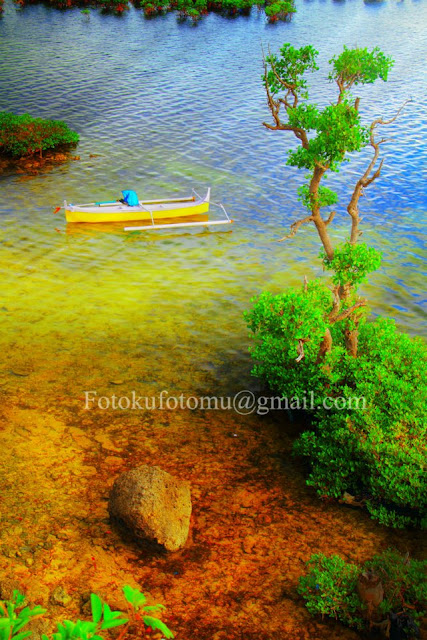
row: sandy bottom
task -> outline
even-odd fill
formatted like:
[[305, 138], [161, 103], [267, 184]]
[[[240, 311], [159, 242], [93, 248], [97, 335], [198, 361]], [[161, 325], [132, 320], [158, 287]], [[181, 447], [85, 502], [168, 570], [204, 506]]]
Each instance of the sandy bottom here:
[[[38, 623], [37, 629], [50, 631], [59, 619], [87, 617], [86, 595], [93, 590], [117, 609], [124, 606], [120, 588], [126, 583], [137, 587], [168, 607], [164, 619], [179, 639], [196, 640], [350, 639], [363, 637], [333, 622], [312, 619], [295, 590], [298, 580], [311, 553], [339, 554], [348, 561], [361, 562], [391, 545], [418, 558], [423, 556], [421, 534], [388, 530], [372, 522], [366, 513], [339, 504], [322, 502], [304, 482], [304, 464], [291, 457], [291, 446], [300, 426], [283, 412], [265, 416], [241, 416], [231, 411], [169, 410], [145, 411], [85, 411], [83, 397], [59, 396], [59, 380], [48, 393], [43, 375], [17, 367], [1, 374], [0, 383], [1, 408], [0, 585], [4, 598], [16, 586], [28, 595], [28, 601], [48, 607], [45, 623]], [[190, 537], [183, 551], [160, 556], [137, 545], [109, 522], [107, 508], [108, 493], [117, 474], [141, 464], [157, 465], [175, 475], [191, 482], [193, 507]], [[65, 606], [51, 603], [52, 593], [60, 585], [70, 597]], [[109, 391], [117, 394], [122, 381], [117, 379]], [[44, 394], [33, 393], [44, 385]]]

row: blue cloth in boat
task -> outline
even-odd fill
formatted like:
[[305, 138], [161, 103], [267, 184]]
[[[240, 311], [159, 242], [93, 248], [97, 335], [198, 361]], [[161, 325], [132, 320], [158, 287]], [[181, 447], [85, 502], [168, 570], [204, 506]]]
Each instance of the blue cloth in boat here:
[[122, 191], [122, 195], [123, 193], [125, 203], [129, 205], [130, 206], [137, 206], [139, 203], [138, 197], [135, 191], [129, 190], [126, 190]]

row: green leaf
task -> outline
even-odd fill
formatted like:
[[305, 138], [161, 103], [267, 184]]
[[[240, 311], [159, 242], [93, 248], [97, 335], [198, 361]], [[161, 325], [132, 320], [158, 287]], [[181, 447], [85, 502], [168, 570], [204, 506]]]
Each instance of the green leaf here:
[[161, 620], [148, 616], [144, 616], [143, 620], [145, 624], [153, 629], [159, 629], [167, 639], [174, 638], [174, 634], [170, 630]]
[[112, 617], [111, 613], [111, 609], [107, 603], [104, 603], [103, 606], [103, 615], [104, 621], [107, 621], [111, 619]]
[[129, 619], [125, 618], [121, 618], [119, 619], [113, 619], [106, 621], [104, 621], [101, 625], [101, 629], [104, 630], [120, 626], [127, 623]]
[[116, 619], [127, 614], [123, 613], [125, 612], [119, 611], [112, 611], [111, 613], [111, 617], [112, 619]]
[[101, 599], [95, 594], [93, 592], [91, 595], [91, 602], [92, 618], [95, 623], [97, 623], [101, 620], [102, 614], [102, 610], [103, 608]]
[[146, 601], [146, 596], [138, 590], [133, 588], [126, 584], [123, 588], [123, 592], [126, 599], [136, 610], [143, 605]]
[[27, 617], [21, 620], [19, 617], [16, 621], [14, 621], [12, 625], [13, 629], [13, 634], [14, 634], [20, 631], [24, 626], [30, 622], [30, 619], [31, 618]]
[[25, 595], [19, 592], [19, 590], [14, 590], [13, 593], [12, 598], [12, 600], [18, 608], [20, 606], [25, 602]]
[[164, 605], [160, 604], [154, 604], [156, 605], [152, 605], [144, 606], [143, 608], [144, 612], [156, 612], [166, 610], [166, 608]]
[[13, 640], [22, 640], [32, 635], [32, 631], [24, 631], [15, 635], [14, 633], [13, 638]]

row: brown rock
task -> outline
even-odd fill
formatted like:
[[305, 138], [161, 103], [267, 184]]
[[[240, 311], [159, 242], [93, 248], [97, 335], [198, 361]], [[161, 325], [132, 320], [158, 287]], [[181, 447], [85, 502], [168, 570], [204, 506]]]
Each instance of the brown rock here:
[[53, 591], [50, 597], [50, 603], [61, 606], [66, 607], [72, 603], [72, 599], [62, 586], [57, 586]]
[[188, 536], [190, 519], [192, 507], [191, 502], [190, 487], [188, 483], [175, 478], [158, 467], [144, 465], [124, 473], [115, 480], [109, 502], [109, 512], [111, 517], [117, 519], [127, 527], [137, 538], [160, 544], [170, 551], [174, 551], [184, 546]]

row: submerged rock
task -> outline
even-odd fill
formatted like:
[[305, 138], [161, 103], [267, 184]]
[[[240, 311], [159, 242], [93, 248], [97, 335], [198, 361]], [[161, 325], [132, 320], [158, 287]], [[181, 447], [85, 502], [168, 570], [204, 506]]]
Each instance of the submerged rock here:
[[118, 520], [138, 538], [159, 544], [169, 551], [175, 551], [184, 546], [188, 536], [190, 519], [192, 507], [189, 484], [174, 477], [156, 466], [143, 465], [122, 474], [115, 480], [109, 500], [109, 512], [111, 517]]
[[71, 604], [72, 600], [71, 596], [68, 594], [62, 586], [57, 586], [51, 594], [50, 599], [51, 604], [60, 605], [58, 606], [66, 607]]

